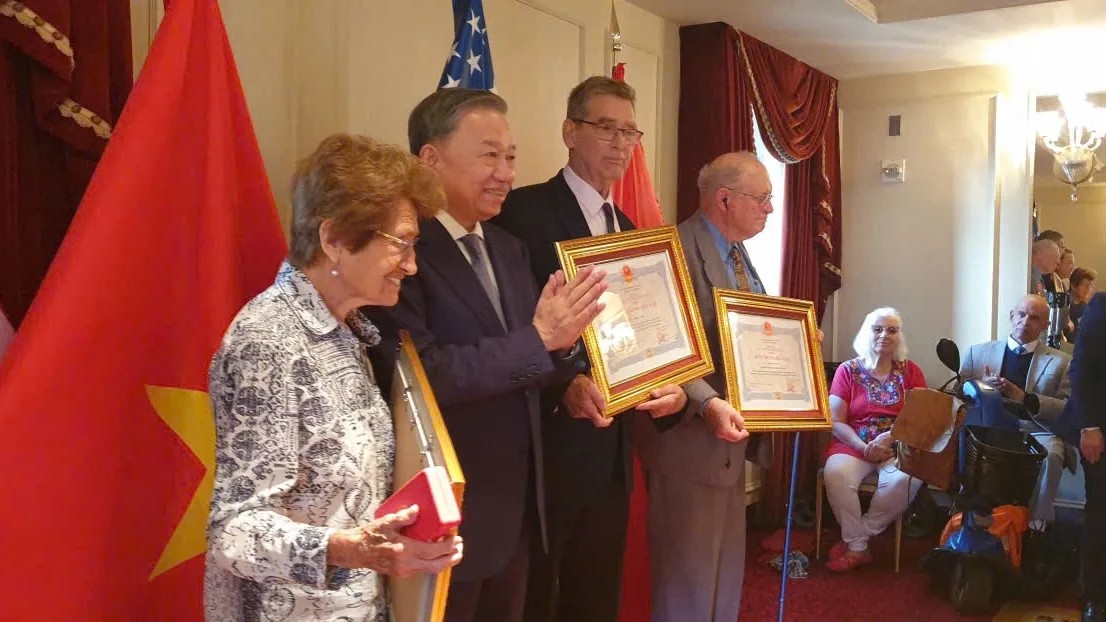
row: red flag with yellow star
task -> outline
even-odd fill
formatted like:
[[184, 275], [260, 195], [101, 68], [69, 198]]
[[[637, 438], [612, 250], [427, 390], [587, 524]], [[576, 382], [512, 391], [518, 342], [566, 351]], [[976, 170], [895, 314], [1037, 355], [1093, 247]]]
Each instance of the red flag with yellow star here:
[[4, 506], [0, 513], [0, 546], [6, 565], [0, 585], [0, 618], [12, 620], [201, 620], [204, 535], [212, 478], [214, 430], [206, 388], [207, 366], [229, 322], [244, 303], [272, 282], [286, 247], [216, 0], [174, 0], [168, 9], [136, 85], [63, 244], [0, 369], [0, 465]]

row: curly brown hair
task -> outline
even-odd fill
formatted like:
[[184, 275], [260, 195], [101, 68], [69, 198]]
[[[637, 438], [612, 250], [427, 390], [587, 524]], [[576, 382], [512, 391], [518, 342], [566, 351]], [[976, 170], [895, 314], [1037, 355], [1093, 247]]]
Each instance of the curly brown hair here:
[[399, 147], [378, 142], [369, 137], [345, 134], [334, 134], [322, 140], [313, 153], [299, 163], [291, 183], [292, 217], [289, 262], [301, 269], [316, 263], [321, 254], [320, 226], [324, 220], [331, 220], [331, 230], [337, 242], [354, 253], [366, 246], [375, 232], [381, 230], [393, 219], [397, 200], [406, 199], [411, 202], [420, 218], [429, 218], [445, 208], [445, 194], [437, 174], [427, 165]]

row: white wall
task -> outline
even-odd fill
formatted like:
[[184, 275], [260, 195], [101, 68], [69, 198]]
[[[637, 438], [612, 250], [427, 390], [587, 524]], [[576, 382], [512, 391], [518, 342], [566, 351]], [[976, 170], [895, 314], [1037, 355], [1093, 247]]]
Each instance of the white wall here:
[[[288, 181], [296, 161], [307, 154], [324, 135], [340, 131], [361, 133], [406, 146], [406, 118], [411, 108], [437, 85], [452, 39], [451, 3], [440, 0], [329, 0], [325, 2], [297, 2], [293, 0], [225, 0], [220, 4], [267, 169], [283, 219], [288, 216]], [[498, 91], [510, 103], [512, 127], [519, 147], [518, 186], [548, 179], [562, 166], [567, 156], [559, 135], [569, 88], [589, 75], [610, 73], [609, 3], [590, 0], [484, 0]], [[625, 51], [619, 60], [628, 61], [627, 81], [638, 89], [638, 117], [665, 218], [675, 219], [677, 101], [679, 80], [678, 27], [621, 0], [616, 3]], [[136, 0], [132, 5], [136, 67], [141, 63], [161, 10], [161, 0]]]
[[[919, 363], [931, 384], [941, 384], [948, 376], [932, 350], [938, 337], [951, 337], [963, 347], [993, 338], [1005, 329], [1007, 311], [1026, 290], [1030, 218], [1027, 123], [1028, 95], [1000, 68], [982, 67], [849, 80], [841, 82], [843, 223], [843, 284], [834, 303], [833, 355], [838, 361], [852, 357], [851, 341], [865, 314], [877, 306], [895, 306], [902, 314], [913, 360]], [[882, 159], [906, 159], [906, 183], [881, 184], [878, 165]], [[902, 114], [902, 136], [887, 137], [887, 116]]]

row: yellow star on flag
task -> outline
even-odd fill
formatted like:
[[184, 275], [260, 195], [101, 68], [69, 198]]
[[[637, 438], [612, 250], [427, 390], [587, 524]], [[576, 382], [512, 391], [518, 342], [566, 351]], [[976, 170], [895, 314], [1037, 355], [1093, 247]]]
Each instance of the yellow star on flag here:
[[158, 414], [182, 440], [204, 467], [204, 475], [174, 532], [163, 551], [150, 577], [151, 581], [168, 570], [206, 551], [206, 527], [214, 477], [214, 454], [215, 434], [213, 417], [208, 394], [201, 391], [146, 385], [148, 398]]

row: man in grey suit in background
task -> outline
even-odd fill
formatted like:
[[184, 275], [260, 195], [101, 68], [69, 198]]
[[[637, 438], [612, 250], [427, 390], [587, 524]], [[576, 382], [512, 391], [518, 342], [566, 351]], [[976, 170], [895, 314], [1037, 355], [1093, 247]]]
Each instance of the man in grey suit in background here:
[[689, 402], [681, 421], [664, 432], [648, 425], [637, 426], [640, 455], [646, 470], [648, 490], [648, 534], [652, 587], [652, 621], [675, 622], [684, 620], [733, 622], [738, 617], [745, 559], [745, 459], [749, 436], [742, 417], [724, 398], [725, 382], [713, 294], [714, 287], [766, 293], [742, 243], [762, 231], [772, 210], [772, 186], [766, 169], [751, 152], [726, 153], [704, 167], [699, 174], [700, 210], [679, 225], [678, 230], [715, 365], [714, 374], [684, 386]]
[[[1068, 370], [1071, 358], [1067, 353], [1048, 347], [1039, 339], [1049, 325], [1049, 308], [1045, 299], [1037, 295], [1029, 295], [1022, 298], [1010, 313], [1011, 331], [1007, 338], [971, 346], [962, 359], [960, 374], [963, 379], [979, 379], [998, 388], [1005, 398], [1022, 402], [1031, 413], [1044, 422], [1054, 422], [1064, 409], [1070, 393]], [[1059, 438], [1049, 435], [1043, 442], [1050, 452], [1042, 466], [1037, 485], [1029, 503], [1031, 529], [1040, 533], [1055, 517], [1053, 504], [1065, 463], [1074, 471], [1076, 464], [1074, 450]], [[1038, 426], [1026, 421], [1022, 429], [1037, 433], [1043, 432]]]

